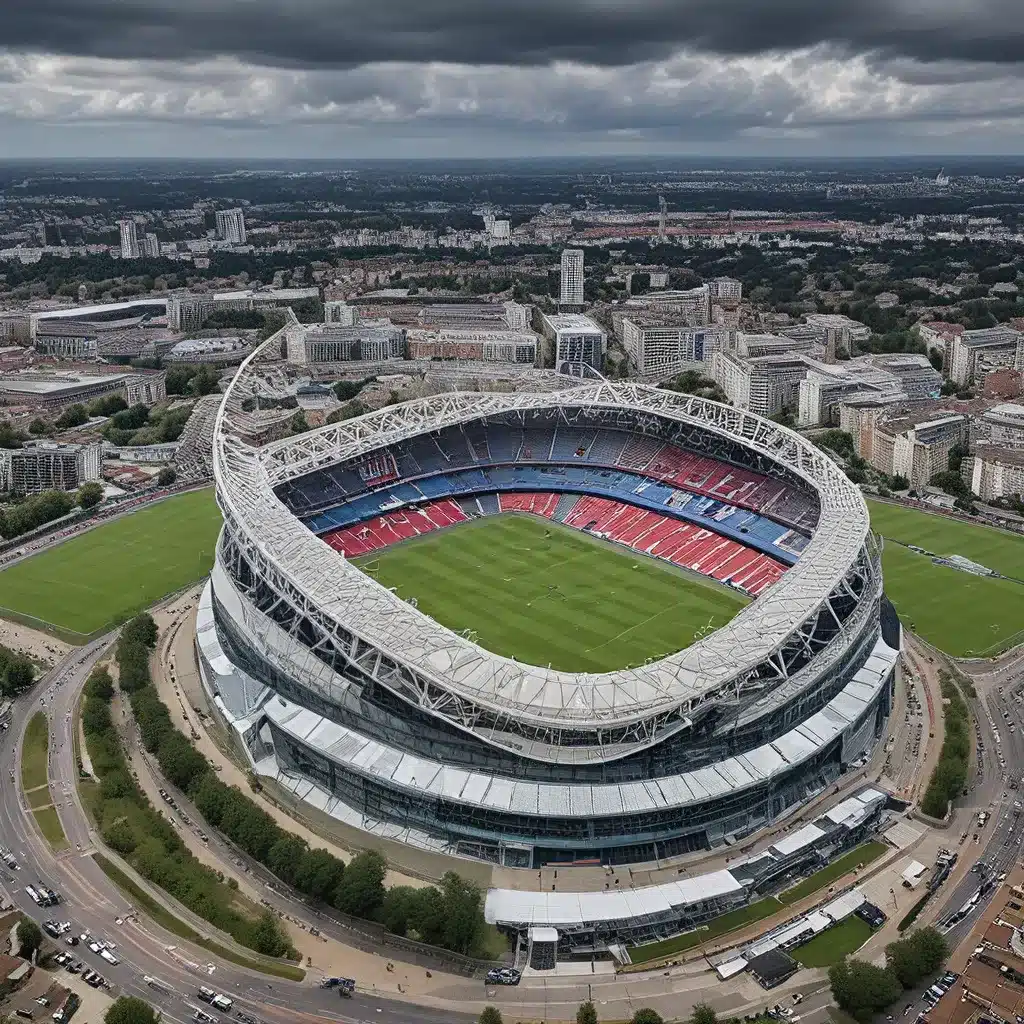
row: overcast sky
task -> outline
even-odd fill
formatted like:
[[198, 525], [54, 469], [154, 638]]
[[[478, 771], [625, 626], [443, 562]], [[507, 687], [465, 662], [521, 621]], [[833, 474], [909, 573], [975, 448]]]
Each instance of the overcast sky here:
[[947, 153], [1024, 153], [1024, 0], [0, 0], [0, 156], [415, 157], [589, 154], [856, 155]]

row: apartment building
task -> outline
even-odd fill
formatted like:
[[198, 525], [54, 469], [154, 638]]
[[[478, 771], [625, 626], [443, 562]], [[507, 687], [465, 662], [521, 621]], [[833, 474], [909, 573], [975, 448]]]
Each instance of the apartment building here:
[[1024, 335], [1007, 325], [1002, 324], [993, 327], [975, 330], [966, 330], [952, 338], [949, 375], [951, 380], [964, 387], [979, 379], [983, 379], [989, 372], [1007, 366], [1023, 370], [1024, 348], [1021, 343]]
[[727, 328], [715, 326], [695, 327], [663, 324], [660, 319], [640, 316], [621, 318], [621, 336], [633, 375], [662, 380], [691, 369], [704, 370], [715, 352], [730, 349], [733, 332]]
[[567, 310], [576, 309], [582, 309], [584, 305], [584, 251], [580, 249], [564, 249], [561, 255], [561, 273], [559, 307]]
[[886, 415], [884, 409], [881, 415], [875, 418], [865, 414], [856, 432], [850, 431], [858, 445], [858, 454], [883, 473], [906, 477], [911, 488], [920, 489], [927, 485], [933, 476], [948, 469], [950, 451], [957, 445], [966, 445], [969, 437], [969, 417], [961, 414], [924, 413], [919, 416], [909, 415]]
[[978, 445], [987, 445], [1004, 449], [1024, 449], [1024, 405], [1013, 403], [1001, 403], [987, 410], [974, 420], [973, 438]]
[[712, 377], [718, 383], [734, 406], [764, 416], [776, 415], [786, 408], [795, 410], [799, 401], [799, 386], [809, 370], [806, 358], [799, 354], [768, 355], [745, 359], [735, 353], [718, 351], [714, 353], [712, 360]]
[[358, 320], [359, 313], [358, 308], [340, 300], [331, 300], [324, 303], [324, 319], [325, 323], [346, 327], [354, 327]]
[[120, 254], [122, 259], [138, 259], [142, 255], [138, 237], [137, 226], [133, 220], [127, 219], [118, 220], [120, 236]]
[[216, 221], [216, 232], [219, 238], [231, 244], [238, 245], [245, 245], [247, 239], [243, 209], [237, 208], [232, 209], [216, 211], [215, 217]]
[[972, 457], [964, 460], [963, 473], [972, 491], [985, 501], [1006, 496], [1024, 494], [1024, 449], [1007, 449], [979, 444]]
[[380, 362], [405, 359], [405, 331], [386, 321], [362, 321], [352, 328], [334, 324], [296, 325], [285, 329], [287, 362], [302, 366], [313, 364], [359, 361]]
[[428, 330], [411, 329], [407, 331], [406, 350], [409, 359], [467, 360], [500, 363], [535, 364], [538, 356], [538, 336], [530, 331], [455, 329]]
[[102, 444], [63, 444], [51, 442], [35, 442], [14, 450], [0, 450], [0, 490], [14, 491], [20, 494], [29, 495], [48, 490], [72, 491], [78, 489], [84, 482], [100, 480], [101, 476]]

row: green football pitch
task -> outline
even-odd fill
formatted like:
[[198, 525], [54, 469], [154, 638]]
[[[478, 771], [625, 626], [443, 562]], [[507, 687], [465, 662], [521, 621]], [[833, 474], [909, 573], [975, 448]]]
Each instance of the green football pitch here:
[[[945, 652], [956, 657], [994, 655], [1024, 641], [1024, 538], [988, 527], [881, 502], [869, 501], [873, 529], [885, 538], [883, 557], [885, 588], [906, 626]], [[942, 557], [958, 554], [993, 569], [1009, 579], [979, 577], [948, 567], [934, 564], [930, 558], [907, 549], [910, 543]]]
[[170, 498], [101, 526], [0, 571], [0, 614], [31, 624], [52, 626], [64, 639], [82, 643], [90, 635], [110, 627], [208, 573], [213, 563], [214, 547], [222, 520], [211, 487]]
[[690, 646], [698, 635], [726, 624], [748, 601], [729, 588], [557, 524], [514, 513], [492, 517], [417, 538], [356, 561], [365, 572], [406, 599], [415, 598], [418, 608], [449, 628], [461, 632], [494, 653], [561, 670], [602, 672], [633, 666]]

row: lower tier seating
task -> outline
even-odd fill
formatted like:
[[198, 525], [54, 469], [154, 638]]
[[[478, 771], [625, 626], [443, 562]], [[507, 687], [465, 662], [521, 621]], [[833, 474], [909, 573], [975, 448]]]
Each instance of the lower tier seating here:
[[[508, 492], [477, 498], [481, 515], [512, 511], [525, 512], [547, 519], [558, 518], [568, 526], [614, 542], [731, 585], [755, 597], [779, 579], [787, 567], [767, 555], [699, 526], [609, 498], [545, 493]], [[392, 512], [325, 534], [324, 541], [350, 559], [404, 540], [465, 521], [471, 516], [453, 499], [432, 502], [420, 508]]]

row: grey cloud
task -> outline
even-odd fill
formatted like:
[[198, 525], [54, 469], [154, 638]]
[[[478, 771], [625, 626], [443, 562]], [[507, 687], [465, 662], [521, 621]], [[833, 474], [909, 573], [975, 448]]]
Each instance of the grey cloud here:
[[388, 61], [536, 66], [563, 60], [611, 67], [660, 58], [681, 49], [728, 55], [746, 55], [830, 44], [848, 53], [874, 53], [926, 62], [950, 60], [992, 63], [1018, 62], [1024, 43], [1024, 4], [1019, 0], [681, 0], [355, 0], [32, 0], [2, 0], [2, 43], [10, 49], [127, 59], [196, 59], [229, 54], [248, 62], [281, 67], [349, 67]]

